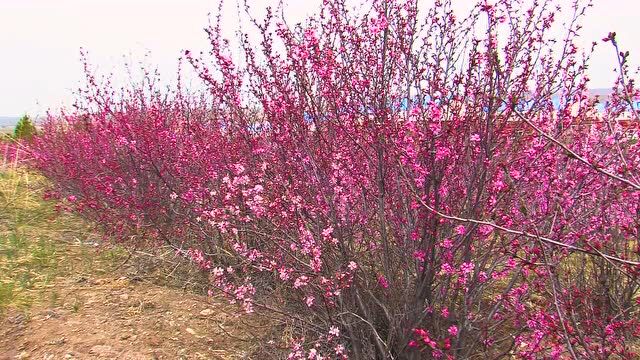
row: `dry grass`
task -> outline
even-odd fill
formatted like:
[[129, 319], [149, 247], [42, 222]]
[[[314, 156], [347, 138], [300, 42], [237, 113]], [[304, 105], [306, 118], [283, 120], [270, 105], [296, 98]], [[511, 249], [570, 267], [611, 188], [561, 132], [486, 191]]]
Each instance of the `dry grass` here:
[[0, 312], [8, 307], [27, 308], [42, 298], [44, 292], [54, 278], [68, 272], [69, 261], [60, 257], [55, 245], [57, 241], [85, 240], [87, 226], [77, 219], [67, 214], [57, 214], [53, 204], [42, 200], [41, 188], [44, 180], [39, 176], [21, 169], [14, 164], [5, 162], [0, 169]]

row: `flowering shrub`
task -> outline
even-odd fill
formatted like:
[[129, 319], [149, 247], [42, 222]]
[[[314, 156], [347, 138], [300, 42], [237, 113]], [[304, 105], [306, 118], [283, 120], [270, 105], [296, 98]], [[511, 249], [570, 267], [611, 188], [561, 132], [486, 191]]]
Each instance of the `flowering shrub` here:
[[[602, 116], [594, 117], [595, 101], [588, 96], [585, 72], [588, 56], [579, 53], [573, 41], [585, 8], [577, 1], [562, 48], [556, 52], [549, 36], [557, 10], [551, 1], [535, 2], [528, 7], [508, 0], [478, 4], [466, 18], [456, 18], [448, 2], [438, 2], [422, 16], [415, 0], [371, 1], [367, 12], [349, 11], [342, 0], [325, 0], [317, 16], [291, 28], [270, 9], [263, 22], [253, 21], [263, 37], [257, 46], [242, 36], [243, 63], [233, 62], [227, 42], [221, 38], [218, 17], [208, 30], [212, 48], [208, 58], [185, 52], [185, 57], [208, 87], [209, 93], [198, 96], [158, 90], [151, 74], [141, 85], [119, 93], [97, 82], [88, 70], [88, 86], [76, 111], [51, 117], [32, 146], [34, 165], [53, 181], [54, 193], [119, 241], [132, 246], [151, 246], [165, 241], [210, 274], [211, 284], [249, 313], [257, 306], [289, 315], [296, 330], [289, 359], [352, 358], [458, 358], [515, 356], [522, 359], [634, 357], [632, 339], [638, 335], [638, 305], [640, 180], [637, 128], [617, 121], [637, 91], [629, 79], [625, 53], [617, 57], [621, 72], [611, 104]], [[562, 97], [557, 110], [551, 100], [553, 95]], [[614, 34], [607, 38], [617, 48]]]

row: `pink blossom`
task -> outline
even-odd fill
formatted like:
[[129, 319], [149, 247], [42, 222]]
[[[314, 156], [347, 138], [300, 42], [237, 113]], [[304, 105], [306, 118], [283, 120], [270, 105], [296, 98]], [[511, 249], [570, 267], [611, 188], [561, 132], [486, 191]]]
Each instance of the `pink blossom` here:
[[308, 283], [308, 277], [304, 275], [301, 276], [297, 278], [296, 279], [294, 283], [294, 288], [298, 289], [299, 288], [306, 286]]
[[447, 331], [452, 336], [457, 336], [458, 332], [458, 330], [457, 326], [453, 325], [449, 327]]
[[387, 280], [384, 275], [379, 275], [378, 278], [378, 283], [382, 288], [386, 289], [390, 286], [389, 285], [387, 281]]
[[314, 304], [315, 298], [314, 296], [307, 296], [305, 300], [307, 306], [310, 307]]
[[340, 331], [339, 331], [338, 327], [334, 326], [331, 326], [329, 333], [331, 335], [335, 337], [338, 337], [340, 335]]
[[352, 271], [355, 271], [358, 267], [357, 263], [353, 261], [350, 261], [348, 265], [348, 269]]
[[449, 316], [449, 311], [447, 307], [443, 307], [441, 311], [441, 315], [446, 318], [450, 317]]
[[418, 250], [413, 253], [413, 257], [417, 260], [424, 262], [425, 260], [426, 253], [422, 250]]
[[328, 226], [330, 227], [325, 228], [322, 232], [323, 237], [328, 237], [332, 234], [333, 230], [334, 230], [332, 226]]

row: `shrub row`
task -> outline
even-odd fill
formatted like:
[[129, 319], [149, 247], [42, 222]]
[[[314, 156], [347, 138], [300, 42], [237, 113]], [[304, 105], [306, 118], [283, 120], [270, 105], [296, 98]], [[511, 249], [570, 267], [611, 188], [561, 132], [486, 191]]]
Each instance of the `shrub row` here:
[[[370, 11], [350, 11], [342, 0], [325, 0], [318, 15], [292, 28], [268, 10], [264, 22], [253, 22], [263, 37], [258, 45], [241, 36], [242, 61], [232, 61], [227, 42], [220, 37], [220, 17], [207, 30], [212, 46], [209, 56], [184, 55], [208, 87], [207, 94], [187, 95], [181, 87], [170, 91], [158, 89], [152, 76], [137, 86], [118, 92], [88, 76], [88, 86], [76, 111], [51, 116], [33, 143], [34, 165], [53, 182], [52, 194], [101, 226], [107, 235], [133, 247], [169, 244], [210, 274], [211, 285], [249, 312], [257, 307], [287, 315], [295, 331], [289, 358], [496, 358], [513, 355], [524, 359], [633, 357], [633, 337], [638, 335], [637, 308], [640, 192], [637, 130], [616, 122], [633, 87], [619, 79], [611, 107], [594, 123], [585, 68], [573, 42], [584, 9], [577, 2], [564, 49], [558, 52], [549, 42], [556, 9], [547, 1], [520, 8], [505, 0], [476, 6], [466, 18], [456, 18], [447, 1], [421, 13], [416, 2], [370, 0]], [[550, 96], [561, 94], [561, 109], [555, 109]]]

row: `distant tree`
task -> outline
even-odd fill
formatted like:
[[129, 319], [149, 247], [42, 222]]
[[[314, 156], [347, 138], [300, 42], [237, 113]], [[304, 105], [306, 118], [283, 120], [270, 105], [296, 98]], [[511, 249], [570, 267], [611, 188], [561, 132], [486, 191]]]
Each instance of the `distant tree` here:
[[14, 139], [30, 139], [36, 132], [36, 128], [33, 123], [30, 117], [26, 114], [20, 118], [14, 130]]

